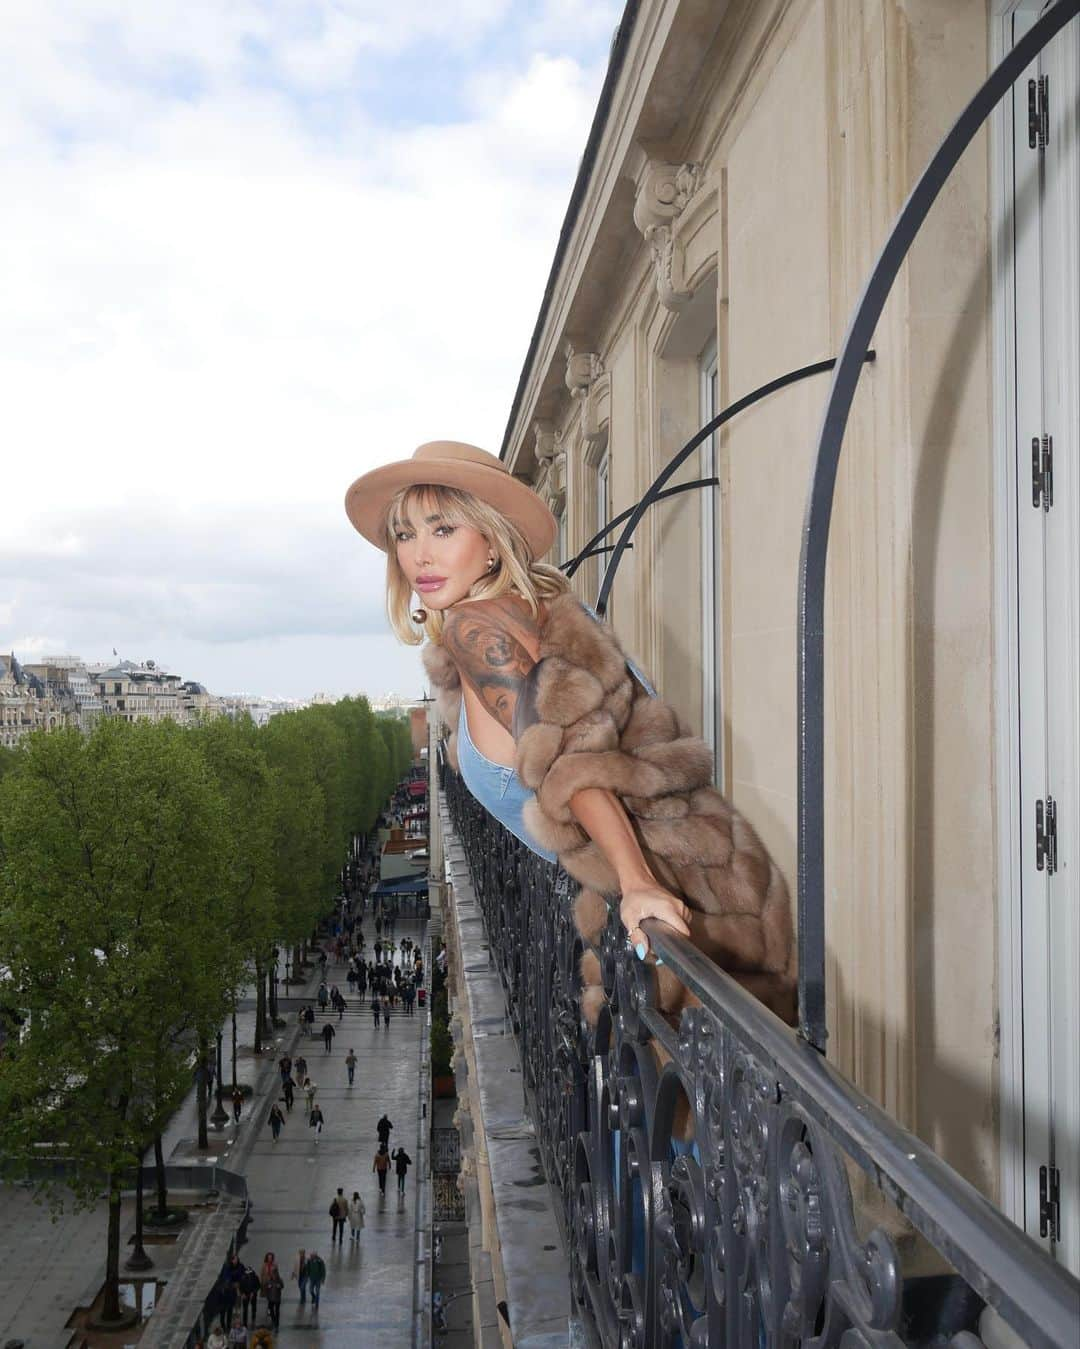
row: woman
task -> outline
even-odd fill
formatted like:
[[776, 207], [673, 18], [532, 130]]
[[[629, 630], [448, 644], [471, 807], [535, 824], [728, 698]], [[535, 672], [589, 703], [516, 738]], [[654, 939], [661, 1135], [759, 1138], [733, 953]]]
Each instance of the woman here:
[[[453, 441], [421, 445], [411, 459], [382, 466], [356, 480], [346, 496], [346, 511], [360, 534], [387, 552], [387, 605], [391, 625], [404, 643], [428, 641], [423, 658], [451, 732], [448, 751], [469, 790], [495, 818], [540, 856], [559, 863], [583, 886], [575, 902], [575, 921], [588, 942], [596, 943], [607, 920], [607, 898], [617, 899], [629, 946], [642, 961], [651, 953], [642, 921], [656, 919], [685, 935], [788, 1021], [795, 1017], [795, 952], [787, 887], [750, 825], [712, 787], [712, 755], [702, 740], [691, 736], [621, 650], [612, 632], [573, 597], [563, 574], [539, 561], [553, 543], [557, 526], [545, 503], [492, 455]], [[673, 1021], [692, 1000], [667, 968], [657, 970], [657, 1002]], [[598, 961], [590, 951], [582, 958], [583, 1008], [594, 1023], [603, 1000]]]
[[359, 1243], [360, 1233], [364, 1226], [365, 1207], [359, 1193], [354, 1191], [348, 1207], [348, 1219], [350, 1227], [350, 1241]]
[[308, 1278], [307, 1267], [307, 1253], [305, 1248], [299, 1248], [297, 1256], [292, 1267], [291, 1278], [298, 1283], [299, 1302], [302, 1307], [306, 1302]]
[[227, 1349], [228, 1343], [228, 1339], [220, 1323], [216, 1323], [208, 1336], [206, 1343], [206, 1349]]
[[391, 1161], [386, 1142], [381, 1142], [374, 1158], [372, 1170], [376, 1173], [381, 1198], [385, 1196], [387, 1178]]
[[267, 1305], [271, 1326], [275, 1330], [279, 1329], [280, 1321], [280, 1306], [282, 1298], [284, 1283], [274, 1252], [267, 1252], [259, 1272], [260, 1287]]
[[268, 1119], [268, 1123], [272, 1130], [273, 1142], [276, 1144], [285, 1121], [284, 1116], [278, 1104], [275, 1102], [272, 1107]]

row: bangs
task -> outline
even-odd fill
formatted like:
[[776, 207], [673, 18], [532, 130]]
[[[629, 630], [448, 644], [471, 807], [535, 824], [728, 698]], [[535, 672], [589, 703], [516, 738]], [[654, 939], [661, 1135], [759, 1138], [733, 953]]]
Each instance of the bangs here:
[[415, 528], [413, 519], [433, 522], [436, 516], [440, 522], [457, 525], [472, 523], [465, 505], [464, 494], [457, 489], [433, 485], [414, 485], [402, 490], [391, 502], [388, 524], [391, 534], [401, 528]]

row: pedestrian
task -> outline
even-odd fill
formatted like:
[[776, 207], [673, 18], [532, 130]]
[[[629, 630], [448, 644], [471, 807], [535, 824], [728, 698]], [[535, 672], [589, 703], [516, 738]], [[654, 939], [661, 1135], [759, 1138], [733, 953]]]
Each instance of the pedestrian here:
[[377, 1175], [380, 1196], [385, 1196], [387, 1175], [389, 1170], [391, 1159], [385, 1143], [381, 1143], [373, 1161], [373, 1170]]
[[405, 1181], [408, 1168], [412, 1163], [412, 1159], [403, 1147], [398, 1147], [391, 1154], [391, 1159], [395, 1164], [398, 1193], [404, 1195], [405, 1187]]
[[247, 1329], [249, 1313], [251, 1317], [251, 1328], [254, 1329], [257, 1316], [257, 1304], [260, 1287], [259, 1275], [250, 1267], [245, 1267], [244, 1272], [239, 1282], [239, 1288], [242, 1300], [242, 1316], [243, 1326]]
[[306, 1058], [302, 1056], [298, 1056], [295, 1061], [294, 1066], [294, 1073], [295, 1081], [300, 1084], [304, 1083], [308, 1074], [308, 1067]]
[[324, 1040], [325, 1052], [327, 1054], [331, 1053], [332, 1043], [334, 1037], [336, 1033], [334, 1026], [328, 1022], [324, 1024], [322, 1031], [322, 1036]]
[[388, 1146], [389, 1136], [394, 1126], [384, 1112], [377, 1123], [376, 1128], [379, 1143], [384, 1147]]
[[320, 983], [317, 993], [317, 1001], [321, 1012], [325, 1012], [329, 999], [329, 993], [325, 981]]
[[283, 1087], [284, 1099], [287, 1111], [291, 1112], [293, 1106], [295, 1087], [295, 1083], [290, 1073], [290, 1075], [284, 1079]]
[[268, 1265], [264, 1260], [263, 1272], [261, 1278], [261, 1285], [268, 1311], [271, 1326], [275, 1331], [279, 1329], [280, 1323], [280, 1308], [282, 1299], [284, 1284], [280, 1271], [272, 1254], [267, 1258], [272, 1262]]
[[358, 1192], [354, 1191], [352, 1198], [348, 1206], [348, 1218], [350, 1226], [350, 1241], [358, 1243], [360, 1238], [360, 1232], [364, 1225], [365, 1206]]
[[371, 1009], [373, 1016], [373, 1023], [376, 1029], [379, 1026], [380, 1012], [379, 998], [375, 992], [373, 992], [371, 1002]]
[[316, 1104], [311, 1113], [309, 1119], [309, 1124], [315, 1131], [314, 1141], [317, 1146], [324, 1126], [324, 1118], [320, 1107]]
[[332, 1219], [332, 1245], [336, 1242], [343, 1242], [345, 1225], [348, 1215], [348, 1202], [344, 1195], [342, 1187], [338, 1187], [337, 1192], [329, 1205], [329, 1213]]
[[326, 1268], [325, 1264], [317, 1252], [313, 1251], [309, 1257], [307, 1263], [308, 1283], [310, 1288], [313, 1310], [318, 1310], [322, 1285], [326, 1277]]
[[392, 994], [390, 998], [384, 998], [382, 1005], [382, 1016], [384, 1029], [388, 1029], [390, 1022], [390, 1016], [393, 999]]
[[245, 1349], [248, 1344], [248, 1331], [246, 1325], [242, 1324], [239, 1313], [233, 1313], [232, 1324], [228, 1339], [229, 1346], [239, 1346], [239, 1349]]
[[231, 1096], [234, 1121], [238, 1124], [240, 1121], [244, 1097], [240, 1087], [236, 1086], [233, 1090]]
[[206, 1341], [206, 1349], [227, 1349], [228, 1339], [220, 1323], [215, 1323]]
[[291, 1278], [298, 1283], [299, 1302], [302, 1307], [306, 1302], [308, 1280], [307, 1263], [307, 1254], [305, 1248], [299, 1248], [298, 1253], [291, 1272]]
[[304, 1011], [306, 1033], [309, 1038], [314, 1034], [313, 1029], [315, 1018], [314, 1007], [309, 1003]]
[[308, 1077], [305, 1081], [304, 1087], [306, 1106], [309, 1116], [313, 1109], [318, 1088], [316, 1084]]
[[358, 1061], [353, 1048], [350, 1048], [345, 1060], [347, 1071], [349, 1085], [353, 1086], [356, 1066]]
[[278, 1063], [282, 1084], [291, 1073], [293, 1063], [291, 1058], [288, 1054], [284, 1054]]
[[272, 1107], [268, 1119], [268, 1123], [272, 1131], [273, 1139], [273, 1143], [277, 1142], [282, 1128], [285, 1121], [284, 1116], [278, 1104], [275, 1102]]
[[381, 961], [383, 946], [381, 939], [377, 937], [373, 948], [377, 965]]
[[306, 1014], [307, 1010], [304, 1005], [298, 1010], [297, 1017], [297, 1021], [302, 1034], [307, 1035], [308, 1031]]
[[322, 975], [325, 976], [328, 958], [325, 950], [320, 949], [318, 957], [318, 961]]

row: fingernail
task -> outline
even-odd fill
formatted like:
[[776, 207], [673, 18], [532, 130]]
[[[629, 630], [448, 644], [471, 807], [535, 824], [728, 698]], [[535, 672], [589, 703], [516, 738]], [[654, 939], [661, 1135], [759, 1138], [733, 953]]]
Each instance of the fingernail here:
[[634, 948], [636, 954], [639, 960], [644, 960], [646, 955], [646, 949], [643, 943], [637, 943]]

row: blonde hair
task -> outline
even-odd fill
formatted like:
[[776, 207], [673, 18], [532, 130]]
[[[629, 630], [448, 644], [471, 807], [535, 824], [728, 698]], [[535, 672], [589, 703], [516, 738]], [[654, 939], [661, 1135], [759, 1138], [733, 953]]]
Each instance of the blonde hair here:
[[412, 620], [412, 590], [398, 562], [396, 550], [396, 533], [411, 517], [412, 512], [439, 513], [448, 524], [469, 526], [480, 533], [496, 555], [496, 567], [473, 583], [467, 599], [478, 600], [513, 593], [524, 599], [534, 617], [538, 616], [540, 602], [557, 597], [571, 589], [568, 580], [557, 568], [534, 560], [526, 540], [516, 526], [499, 511], [471, 493], [461, 489], [436, 485], [413, 485], [396, 492], [388, 508], [386, 520], [387, 574], [387, 612], [392, 629], [404, 644], [419, 645], [426, 639], [438, 643], [442, 638], [444, 619], [442, 612], [428, 610], [426, 621], [420, 626]]

